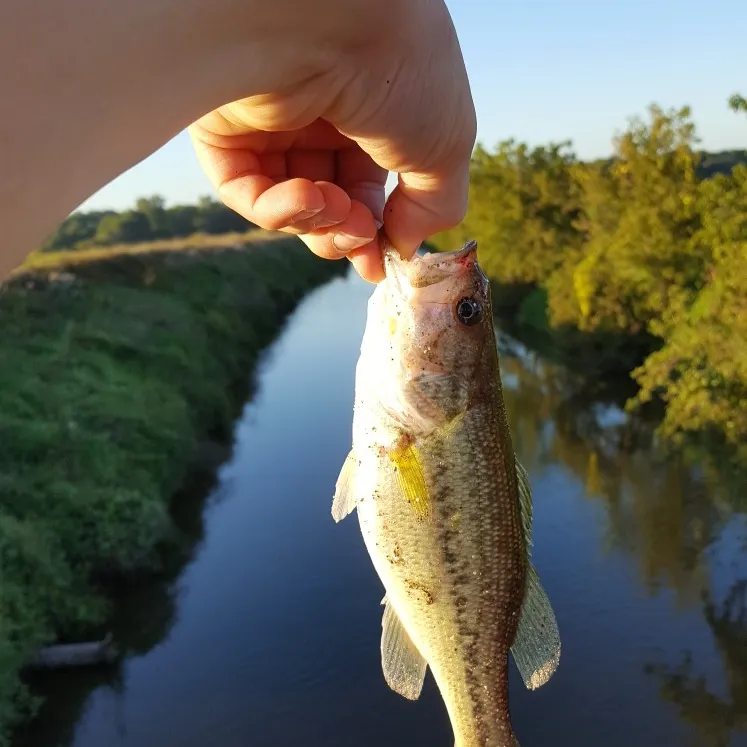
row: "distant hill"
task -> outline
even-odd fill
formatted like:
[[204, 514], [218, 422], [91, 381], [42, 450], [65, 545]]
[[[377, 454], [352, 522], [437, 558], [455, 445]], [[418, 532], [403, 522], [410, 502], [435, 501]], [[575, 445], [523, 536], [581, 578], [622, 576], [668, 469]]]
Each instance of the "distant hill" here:
[[[709, 178], [718, 174], [729, 174], [736, 165], [747, 165], [747, 150], [727, 150], [714, 152], [700, 151], [701, 160], [697, 170], [697, 174], [699, 178], [704, 179]], [[608, 158], [606, 159], [597, 159], [587, 162], [591, 165], [599, 164], [607, 166], [612, 165], [614, 158]]]
[[726, 150], [728, 151], [709, 152], [701, 151], [701, 161], [698, 168], [698, 175], [702, 178], [707, 178], [720, 173], [726, 174], [730, 173], [735, 166], [740, 164], [747, 165], [747, 150]]

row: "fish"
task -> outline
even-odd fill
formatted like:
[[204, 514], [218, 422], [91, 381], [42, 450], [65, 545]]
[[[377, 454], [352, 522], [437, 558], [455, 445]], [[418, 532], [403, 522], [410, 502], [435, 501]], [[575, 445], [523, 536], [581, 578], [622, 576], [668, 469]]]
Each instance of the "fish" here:
[[518, 747], [509, 709], [509, 657], [513, 658], [526, 688], [533, 690], [547, 683], [560, 661], [560, 637], [554, 611], [531, 558], [533, 501], [527, 473], [514, 452], [504, 403], [489, 281], [479, 265], [475, 240], [454, 251], [428, 253], [405, 260], [382, 234], [385, 277], [371, 293], [356, 371], [351, 444], [334, 487], [332, 518], [337, 523], [356, 510], [364, 543], [384, 590], [380, 651], [383, 676], [389, 687], [404, 698], [418, 700], [429, 667], [448, 713], [456, 747]]

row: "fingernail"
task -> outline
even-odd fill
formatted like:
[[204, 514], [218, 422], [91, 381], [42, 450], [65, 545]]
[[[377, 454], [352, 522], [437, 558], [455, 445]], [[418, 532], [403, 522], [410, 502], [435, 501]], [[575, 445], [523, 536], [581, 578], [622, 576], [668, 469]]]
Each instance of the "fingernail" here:
[[293, 216], [289, 222], [289, 225], [293, 225], [310, 218], [316, 215], [321, 212], [324, 208], [324, 206], [320, 207], [321, 208], [301, 211]]
[[373, 241], [373, 237], [368, 238], [352, 236], [344, 233], [338, 233], [333, 236], [333, 244], [335, 248], [342, 252], [347, 253], [356, 249], [360, 248]]
[[312, 230], [320, 230], [326, 228], [328, 228], [340, 223], [342, 221], [334, 221], [321, 217], [316, 220], [312, 221]]

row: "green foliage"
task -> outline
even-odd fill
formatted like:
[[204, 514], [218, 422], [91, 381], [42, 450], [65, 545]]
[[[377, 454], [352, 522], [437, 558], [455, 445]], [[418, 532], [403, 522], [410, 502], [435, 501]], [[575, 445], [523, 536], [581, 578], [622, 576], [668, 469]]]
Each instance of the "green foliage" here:
[[747, 458], [747, 316], [747, 167], [738, 166], [730, 178], [719, 176], [700, 185], [699, 208], [703, 217], [703, 225], [695, 237], [694, 252], [711, 254], [702, 290], [681, 320], [670, 332], [662, 349], [653, 354], [633, 373], [642, 388], [633, 405], [645, 402], [657, 393], [668, 404], [662, 430], [673, 436], [687, 432], [714, 431]]
[[99, 225], [93, 238], [95, 244], [104, 246], [122, 243], [133, 243], [142, 242], [152, 238], [151, 229], [147, 215], [137, 210], [131, 210], [120, 214], [105, 217]]
[[[505, 289], [523, 283], [526, 290], [514, 297], [513, 314], [520, 327], [547, 342], [548, 337], [595, 373], [609, 372], [613, 356], [620, 370], [632, 371], [641, 391], [629, 404], [632, 408], [656, 398], [667, 405], [661, 432], [671, 435], [714, 433], [747, 454], [747, 288], [747, 153], [735, 151], [707, 155], [697, 150], [697, 136], [689, 107], [667, 110], [651, 105], [646, 119], [635, 117], [614, 140], [613, 158], [581, 164], [565, 144], [532, 149], [512, 141], [500, 143], [493, 154], [480, 147], [474, 152], [469, 210], [460, 227], [435, 237], [434, 244], [443, 250], [477, 238], [484, 268], [496, 287], [497, 306], [504, 315], [510, 306]], [[747, 101], [737, 94], [729, 102], [734, 111], [747, 112]]]
[[116, 217], [116, 213], [112, 211], [93, 211], [89, 212], [76, 212], [70, 215], [44, 243], [41, 248], [42, 251], [54, 251], [76, 246], [93, 238], [101, 222], [108, 217]]
[[247, 220], [220, 202], [208, 197], [201, 198], [196, 205], [177, 205], [166, 208], [163, 198], [157, 196], [137, 200], [134, 208], [120, 213], [108, 211], [76, 212], [70, 215], [42, 245], [41, 251], [46, 252], [74, 249], [84, 249], [93, 246], [109, 246], [184, 237], [197, 233], [216, 235], [238, 232], [245, 232], [253, 227]]
[[180, 238], [191, 235], [196, 229], [199, 224], [199, 207], [190, 205], [178, 205], [168, 209], [166, 218], [167, 222], [167, 230], [164, 232], [176, 238]]
[[0, 733], [12, 725], [33, 703], [19, 686], [18, 671], [39, 646], [55, 639], [83, 634], [106, 621], [111, 607], [100, 581], [161, 570], [163, 553], [180, 541], [172, 513], [171, 498], [183, 482], [201, 441], [212, 434], [229, 432], [241, 403], [241, 392], [258, 355], [307, 289], [346, 269], [348, 264], [321, 261], [292, 237], [237, 250], [114, 255], [107, 259], [58, 265], [50, 272], [32, 272], [17, 276], [0, 290], [0, 319], [4, 335], [0, 349], [0, 615]]
[[245, 231], [251, 226], [244, 218], [234, 211], [229, 209], [221, 202], [216, 201], [208, 197], [204, 197], [199, 200], [195, 220], [195, 231], [210, 234], [218, 234]]
[[170, 216], [165, 207], [165, 201], [159, 196], [154, 196], [150, 198], [141, 198], [136, 201], [135, 207], [135, 211], [144, 216], [148, 227], [147, 231], [149, 235], [143, 240], [167, 238], [173, 236], [173, 230], [170, 224]]
[[577, 160], [565, 142], [531, 150], [525, 145], [509, 140], [499, 144], [496, 154], [490, 154], [479, 145], [475, 152], [471, 169], [470, 202], [468, 213], [462, 224], [453, 231], [440, 234], [432, 242], [442, 249], [477, 237], [486, 271], [495, 282], [509, 284], [542, 282], [557, 268], [564, 253], [574, 253], [580, 245], [580, 236], [575, 227], [580, 208], [578, 187], [573, 177], [573, 166]]
[[747, 100], [742, 95], [738, 94], [733, 94], [729, 100], [729, 105], [732, 110], [736, 112], [747, 112]]
[[538, 287], [533, 290], [520, 304], [517, 315], [517, 320], [520, 324], [530, 328], [535, 331], [545, 333], [550, 331], [550, 326], [547, 311], [547, 290], [543, 287]]
[[571, 276], [579, 315], [569, 315], [567, 307], [550, 296], [551, 319], [574, 323], [583, 330], [605, 329], [635, 333], [645, 331], [661, 336], [673, 317], [677, 317], [691, 301], [703, 270], [703, 258], [690, 251], [690, 241], [700, 219], [696, 209], [697, 184], [695, 173], [698, 157], [693, 147], [695, 135], [688, 107], [667, 113], [652, 105], [649, 124], [634, 118], [628, 130], [616, 139], [616, 157], [610, 166], [588, 168], [578, 172], [583, 191], [584, 216], [579, 224], [585, 235], [584, 256], [576, 263]]

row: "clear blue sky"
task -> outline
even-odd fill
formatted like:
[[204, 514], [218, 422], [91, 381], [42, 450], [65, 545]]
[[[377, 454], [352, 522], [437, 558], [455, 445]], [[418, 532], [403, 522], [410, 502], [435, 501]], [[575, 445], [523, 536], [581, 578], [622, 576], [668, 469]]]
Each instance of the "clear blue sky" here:
[[[488, 147], [509, 136], [534, 144], [571, 138], [580, 157], [608, 155], [615, 131], [625, 127], [629, 115], [644, 114], [649, 103], [655, 102], [666, 108], [690, 104], [705, 149], [747, 148], [747, 117], [734, 115], [725, 102], [737, 90], [747, 95], [747, 1], [670, 0], [447, 0], [461, 41], [478, 113], [478, 139]], [[199, 195], [214, 193], [196, 161], [187, 135], [183, 132], [158, 151], [98, 192], [81, 207], [129, 207], [138, 196], [160, 194], [170, 203], [195, 201]]]

